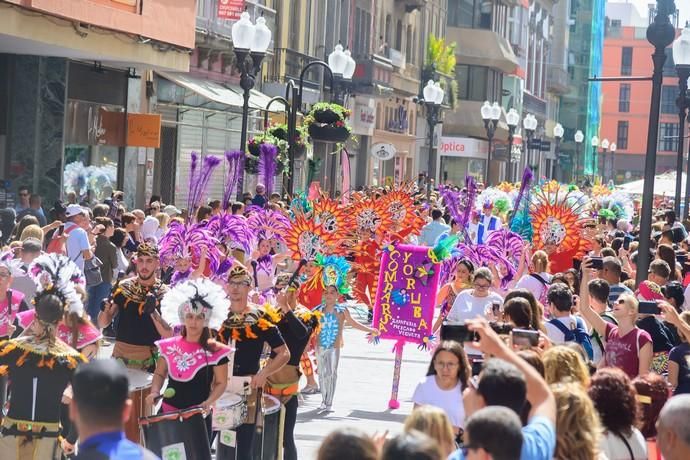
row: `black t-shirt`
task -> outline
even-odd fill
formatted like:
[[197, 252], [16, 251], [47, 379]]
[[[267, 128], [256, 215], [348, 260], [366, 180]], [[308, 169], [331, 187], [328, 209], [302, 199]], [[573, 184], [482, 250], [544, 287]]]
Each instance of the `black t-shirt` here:
[[0, 366], [7, 366], [12, 386], [10, 408], [7, 416], [17, 420], [50, 423], [57, 423], [60, 419], [60, 411], [62, 394], [69, 383], [72, 375], [78, 364], [86, 361], [84, 357], [75, 350], [62, 342], [57, 342], [48, 353], [43, 349], [41, 344], [37, 345], [32, 336], [24, 337], [0, 342]]
[[173, 397], [164, 399], [165, 403], [170, 405], [180, 410], [199, 405], [207, 399], [210, 393], [213, 380], [215, 367], [220, 366], [227, 365], [229, 361], [227, 357], [220, 359], [219, 364], [205, 366], [197, 371], [196, 375], [190, 381], [180, 381], [175, 379], [169, 375], [168, 388], [174, 389], [175, 393]]
[[[296, 366], [299, 365], [301, 357], [310, 339], [313, 328], [310, 324], [306, 324], [301, 320], [292, 311], [283, 315], [282, 319], [277, 325], [280, 332], [290, 352], [290, 359], [287, 364]], [[275, 356], [275, 352], [271, 352], [271, 357]]]
[[149, 313], [145, 311], [146, 297], [149, 292], [153, 292], [157, 299], [155, 309], [160, 313], [160, 300], [167, 290], [166, 286], [159, 282], [150, 288], [144, 287], [138, 283], [135, 277], [121, 282], [113, 294], [112, 301], [118, 305], [118, 318], [116, 336], [117, 341], [133, 345], [146, 346], [154, 346], [155, 342], [161, 338]]
[[653, 316], [648, 316], [637, 321], [637, 326], [650, 334], [653, 342], [653, 353], [669, 351], [675, 346], [674, 340], [674, 335], [663, 322]]
[[690, 393], [690, 344], [686, 343], [683, 343], [672, 349], [669, 356], [669, 360], [677, 363], [679, 367], [678, 376], [678, 381], [677, 386], [674, 392], [674, 395]]
[[247, 314], [237, 315], [231, 313], [229, 317], [218, 332], [218, 340], [225, 344], [231, 344], [233, 339], [233, 330], [236, 336], [234, 360], [234, 364], [231, 375], [236, 377], [255, 375], [260, 369], [260, 358], [265, 344], [274, 349], [286, 344], [278, 328], [266, 319], [263, 311], [252, 309]]

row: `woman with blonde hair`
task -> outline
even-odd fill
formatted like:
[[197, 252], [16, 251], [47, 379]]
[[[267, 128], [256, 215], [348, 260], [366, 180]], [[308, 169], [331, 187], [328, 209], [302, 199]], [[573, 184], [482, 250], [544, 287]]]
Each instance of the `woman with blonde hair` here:
[[595, 460], [603, 458], [599, 447], [603, 431], [598, 414], [592, 401], [583, 387], [576, 382], [551, 384], [551, 389], [556, 401], [557, 414], [556, 419], [556, 431], [557, 435], [556, 448], [553, 459], [558, 460]]
[[32, 224], [25, 227], [22, 231], [19, 240], [22, 241], [26, 240], [28, 238], [34, 238], [38, 240], [43, 244], [44, 236], [43, 230], [38, 225]]
[[414, 430], [424, 433], [435, 441], [442, 452], [442, 458], [446, 458], [456, 450], [456, 446], [454, 438], [454, 431], [450, 421], [444, 410], [434, 406], [424, 405], [415, 408], [412, 412], [406, 419], [404, 425], [404, 431], [408, 433]]
[[587, 388], [589, 384], [590, 378], [586, 364], [583, 360], [581, 355], [571, 348], [564, 346], [555, 346], [546, 350], [542, 357], [545, 369], [545, 379], [549, 384], [566, 383], [570, 382], [579, 384], [583, 388]]
[[545, 297], [552, 279], [552, 275], [548, 273], [549, 259], [547, 253], [541, 249], [532, 254], [530, 265], [530, 273], [523, 275], [517, 283], [516, 288], [524, 288], [532, 292], [536, 299], [540, 301], [544, 305], [549, 305]]

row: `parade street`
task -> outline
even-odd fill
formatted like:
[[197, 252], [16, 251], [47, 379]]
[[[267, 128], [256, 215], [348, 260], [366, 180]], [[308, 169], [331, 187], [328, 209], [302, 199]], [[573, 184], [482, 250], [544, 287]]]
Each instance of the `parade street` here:
[[[317, 410], [321, 402], [321, 395], [307, 395], [301, 402], [295, 432], [295, 438], [300, 459], [309, 460], [315, 459], [318, 447], [323, 439], [337, 428], [342, 428], [348, 426], [357, 427], [371, 434], [388, 430], [390, 435], [401, 433], [403, 420], [412, 410], [411, 397], [417, 382], [426, 374], [430, 358], [429, 351], [419, 351], [415, 345], [407, 345], [404, 350], [398, 398], [401, 407], [396, 410], [388, 409], [394, 365], [393, 342], [383, 341], [377, 345], [369, 344], [362, 332], [347, 328], [344, 335], [344, 347], [341, 352], [337, 386], [332, 413], [319, 414]], [[365, 321], [364, 317], [353, 314], [358, 321]]]

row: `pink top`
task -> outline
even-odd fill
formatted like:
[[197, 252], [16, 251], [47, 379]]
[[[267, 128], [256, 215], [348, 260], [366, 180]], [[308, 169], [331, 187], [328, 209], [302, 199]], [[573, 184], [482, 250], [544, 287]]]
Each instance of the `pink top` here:
[[[103, 337], [100, 330], [88, 324], [84, 324], [79, 327], [76, 349], [80, 351], [84, 349], [87, 346], [97, 342]], [[31, 324], [35, 317], [35, 310], [31, 309], [17, 314], [17, 318], [19, 325], [23, 329], [27, 329]], [[57, 328], [57, 336], [64, 342], [71, 346], [72, 342], [72, 331], [64, 322], [60, 321]]]
[[14, 322], [20, 306], [21, 301], [24, 299], [24, 294], [21, 292], [13, 290], [9, 290], [11, 299], [10, 308], [8, 308], [7, 302], [7, 298], [0, 303], [0, 337], [5, 337], [9, 336], [9, 328]]
[[204, 350], [199, 344], [187, 341], [184, 337], [179, 336], [175, 336], [170, 338], [157, 341], [156, 344], [158, 347], [161, 355], [165, 360], [168, 366], [168, 372], [175, 380], [186, 382], [192, 380], [199, 370], [207, 366], [216, 365], [223, 358], [230, 355], [232, 349], [225, 345], [218, 343], [217, 350], [213, 352]]
[[645, 331], [636, 327], [622, 337], [619, 336], [619, 330], [617, 326], [607, 322], [606, 326], [605, 364], [609, 366], [617, 367], [623, 370], [631, 379], [636, 377], [639, 373], [639, 350], [646, 344], [652, 342], [651, 336]]

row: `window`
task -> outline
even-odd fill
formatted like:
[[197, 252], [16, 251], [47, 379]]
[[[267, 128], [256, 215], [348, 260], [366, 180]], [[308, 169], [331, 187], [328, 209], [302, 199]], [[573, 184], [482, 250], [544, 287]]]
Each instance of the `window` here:
[[625, 150], [628, 148], [628, 139], [629, 121], [618, 121], [617, 132], [617, 140], [616, 144], [618, 149]]
[[621, 83], [619, 91], [619, 112], [626, 113], [630, 111], [631, 84], [626, 83]]
[[475, 26], [474, 22], [476, 15], [477, 5], [475, 0], [455, 0], [448, 3], [448, 26], [455, 27], [462, 27], [471, 28]]
[[402, 40], [403, 28], [402, 21], [398, 19], [396, 26], [396, 31], [395, 44], [394, 49], [399, 50], [397, 51], [402, 51]]
[[677, 149], [677, 143], [679, 135], [679, 125], [676, 123], [661, 123], [660, 126], [659, 133], [658, 150], [665, 152], [675, 152]]
[[406, 32], [406, 53], [405, 51], [407, 61], [413, 64], [416, 62], [416, 58], [413, 45], [413, 34], [412, 25], [408, 25]]
[[633, 47], [622, 47], [621, 70], [621, 75], [625, 76], [629, 76], [632, 74], [633, 52]]
[[356, 8], [355, 21], [355, 30], [353, 40], [353, 56], [356, 60], [361, 59], [368, 59], [369, 49], [369, 45], [371, 38], [371, 14], [363, 9], [359, 8]]
[[675, 114], [679, 111], [676, 105], [676, 100], [678, 96], [679, 92], [678, 88], [675, 86], [666, 86], [666, 85], [662, 87], [661, 109], [661, 113], [666, 114]]
[[501, 97], [502, 82], [502, 78], [500, 73], [485, 67], [476, 66], [458, 65], [456, 68], [456, 79], [458, 83], [458, 99], [475, 101], [496, 100]]
[[664, 63], [663, 70], [663, 77], [673, 77], [677, 78], [677, 74], [673, 57], [672, 48], [670, 47], [665, 49], [665, 53], [666, 59]]

